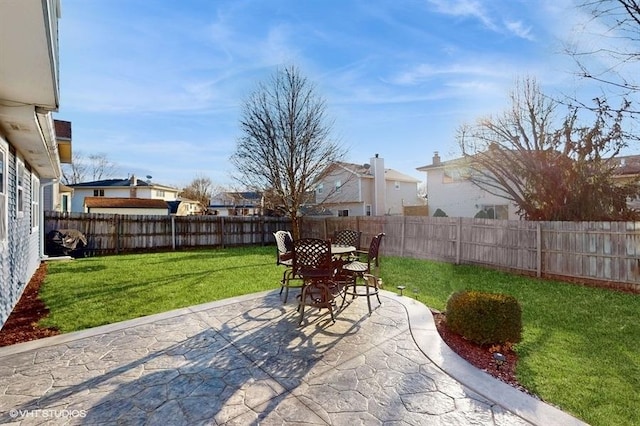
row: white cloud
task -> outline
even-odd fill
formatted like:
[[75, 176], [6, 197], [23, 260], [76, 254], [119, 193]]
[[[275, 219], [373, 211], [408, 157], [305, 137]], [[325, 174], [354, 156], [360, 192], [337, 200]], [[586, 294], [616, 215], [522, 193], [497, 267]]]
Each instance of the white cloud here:
[[389, 80], [394, 84], [403, 85], [413, 85], [422, 83], [432, 78], [442, 76], [467, 75], [488, 78], [508, 78], [511, 74], [508, 68], [498, 67], [494, 64], [482, 65], [452, 64], [438, 67], [428, 64], [420, 64], [411, 69], [407, 70], [396, 75]]
[[474, 0], [428, 0], [430, 4], [435, 5], [437, 12], [453, 16], [476, 18], [488, 28], [496, 31], [497, 27], [489, 16], [480, 1]]
[[521, 21], [506, 21], [505, 24], [506, 28], [512, 33], [518, 37], [532, 41], [536, 40], [535, 39], [531, 32], [531, 27], [525, 27]]

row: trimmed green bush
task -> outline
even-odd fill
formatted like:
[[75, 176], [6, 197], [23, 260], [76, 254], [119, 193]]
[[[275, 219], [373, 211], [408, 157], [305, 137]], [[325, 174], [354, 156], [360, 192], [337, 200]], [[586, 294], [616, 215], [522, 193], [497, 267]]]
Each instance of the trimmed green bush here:
[[497, 294], [474, 291], [462, 291], [452, 294], [448, 299], [446, 309], [446, 325], [452, 331], [461, 335], [467, 339], [481, 345], [512, 343], [516, 343], [521, 340], [522, 326], [522, 312], [520, 304], [513, 296], [502, 294]]

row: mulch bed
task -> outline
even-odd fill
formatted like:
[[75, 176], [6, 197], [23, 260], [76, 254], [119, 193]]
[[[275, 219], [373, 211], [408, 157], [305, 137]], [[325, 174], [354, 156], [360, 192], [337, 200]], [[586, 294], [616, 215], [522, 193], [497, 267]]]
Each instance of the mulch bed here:
[[48, 315], [49, 311], [40, 299], [38, 294], [47, 272], [47, 265], [43, 262], [28, 284], [14, 309], [0, 331], [0, 347], [33, 340], [60, 334], [58, 330], [51, 328], [41, 328], [37, 326], [37, 322], [42, 318]]

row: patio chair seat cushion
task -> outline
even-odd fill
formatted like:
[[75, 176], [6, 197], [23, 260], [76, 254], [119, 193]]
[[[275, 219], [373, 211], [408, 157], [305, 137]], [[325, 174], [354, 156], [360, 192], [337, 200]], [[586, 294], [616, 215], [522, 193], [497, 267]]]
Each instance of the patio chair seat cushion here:
[[289, 261], [292, 263], [293, 256], [293, 252], [291, 251], [289, 252], [287, 252], [279, 254], [279, 259], [281, 263], [283, 263]]
[[342, 269], [347, 270], [353, 272], [367, 272], [369, 267], [367, 263], [362, 262], [358, 261], [354, 261], [345, 265], [344, 265]]

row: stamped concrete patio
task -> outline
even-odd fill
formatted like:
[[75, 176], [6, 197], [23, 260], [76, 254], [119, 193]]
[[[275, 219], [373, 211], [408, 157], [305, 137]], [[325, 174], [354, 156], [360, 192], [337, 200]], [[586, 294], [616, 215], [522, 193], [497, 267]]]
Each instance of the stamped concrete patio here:
[[22, 344], [0, 348], [0, 423], [10, 424], [239, 425], [359, 424], [420, 425], [578, 425], [583, 423], [568, 414], [512, 388], [467, 363], [447, 347], [440, 338], [428, 308], [414, 300], [384, 291], [381, 305], [369, 317], [365, 300], [360, 297], [338, 314], [334, 325], [326, 313], [310, 310], [302, 327], [298, 327], [299, 316], [293, 303], [284, 305], [276, 292], [267, 292], [230, 299]]

